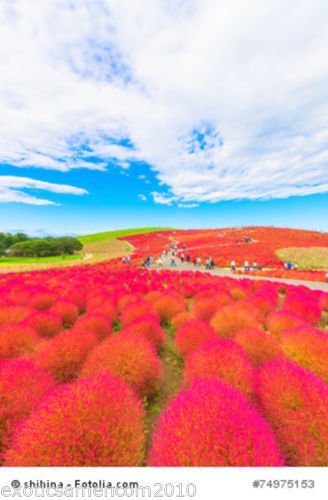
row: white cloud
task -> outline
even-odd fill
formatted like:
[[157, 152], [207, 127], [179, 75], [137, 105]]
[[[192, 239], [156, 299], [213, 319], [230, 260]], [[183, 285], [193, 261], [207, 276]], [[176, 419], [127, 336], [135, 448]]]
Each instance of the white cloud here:
[[35, 205], [57, 205], [57, 203], [46, 199], [40, 198], [24, 192], [22, 189], [42, 190], [58, 194], [63, 194], [82, 195], [87, 193], [87, 191], [83, 189], [68, 185], [50, 183], [33, 179], [23, 177], [7, 176], [0, 176], [0, 203], [14, 202]]
[[178, 203], [178, 207], [181, 208], [188, 208], [186, 209], [194, 208], [200, 206], [196, 203], [192, 203], [188, 204]]
[[143, 194], [139, 194], [138, 197], [141, 201], [146, 201], [147, 199], [147, 197]]
[[155, 203], [163, 205], [167, 205], [170, 206], [175, 201], [177, 201], [177, 198], [175, 196], [171, 196], [169, 195], [157, 192], [152, 192], [151, 194]]
[[[328, 138], [328, 32], [326, 25], [328, 6], [326, 0], [266, 0], [141, 0], [134, 2], [127, 0], [53, 0], [49, 2], [21, 0], [15, 2], [3, 0], [0, 7], [0, 161], [19, 167], [31, 166], [66, 171], [73, 168], [105, 169], [114, 164], [126, 168], [135, 161], [146, 161], [151, 165], [166, 193], [153, 193], [154, 202], [188, 204], [245, 198], [250, 199], [266, 199], [328, 192], [327, 160]], [[2, 196], [22, 197], [36, 203], [32, 195], [3, 188]]]

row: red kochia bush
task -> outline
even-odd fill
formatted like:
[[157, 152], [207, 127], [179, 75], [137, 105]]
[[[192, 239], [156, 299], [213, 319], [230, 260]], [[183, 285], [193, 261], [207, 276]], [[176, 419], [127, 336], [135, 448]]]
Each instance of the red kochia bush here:
[[112, 333], [112, 324], [106, 315], [99, 313], [88, 313], [82, 317], [76, 322], [74, 326], [74, 330], [80, 330], [87, 331], [91, 332], [95, 334], [99, 340], [101, 340]]
[[232, 338], [236, 332], [244, 328], [257, 328], [261, 326], [257, 316], [258, 310], [254, 310], [250, 304], [241, 306], [238, 303], [233, 305], [228, 305], [220, 310], [212, 317], [211, 324], [219, 335], [223, 337]]
[[26, 322], [33, 327], [40, 336], [45, 337], [53, 337], [61, 331], [62, 327], [62, 323], [61, 319], [59, 315], [53, 312], [47, 311], [37, 311], [27, 318]]
[[61, 317], [63, 325], [73, 325], [76, 321], [78, 317], [79, 313], [78, 307], [72, 302], [68, 300], [56, 300], [51, 307], [51, 311], [56, 313]]
[[327, 446], [328, 438], [328, 388], [320, 378], [292, 362], [285, 359], [277, 359], [268, 363], [260, 370], [257, 387], [257, 395], [265, 417], [271, 424], [275, 431], [281, 447], [287, 458], [288, 464], [292, 466], [328, 466]]
[[282, 310], [290, 311], [294, 313], [303, 319], [310, 324], [315, 325], [319, 322], [321, 315], [321, 309], [319, 303], [317, 299], [307, 294], [293, 291], [287, 291], [286, 297], [282, 306]]
[[148, 459], [148, 466], [281, 466], [284, 462], [272, 431], [267, 423], [251, 405], [245, 397], [232, 388], [216, 380], [198, 380], [187, 390], [182, 390], [160, 417], [158, 425], [154, 432], [151, 449]]
[[98, 294], [94, 296], [88, 297], [87, 304], [87, 312], [95, 313], [96, 312], [105, 314], [112, 323], [117, 319], [117, 309], [112, 299], [106, 294]]
[[80, 313], [85, 311], [87, 302], [86, 297], [86, 293], [82, 290], [76, 289], [72, 289], [67, 291], [66, 295], [64, 295], [64, 297], [70, 300], [77, 306]]
[[328, 335], [320, 330], [310, 326], [304, 326], [306, 327], [293, 328], [282, 332], [280, 336], [280, 341], [283, 349], [287, 356], [305, 368], [309, 369], [324, 380], [328, 385]]
[[104, 375], [82, 380], [70, 385], [61, 387], [52, 395], [46, 399], [43, 403], [16, 431], [12, 446], [5, 455], [5, 466], [141, 466], [144, 458], [145, 437], [144, 432], [144, 411], [140, 402], [130, 388], [123, 382], [108, 375]]
[[39, 340], [39, 338], [36, 331], [24, 321], [23, 322], [4, 325], [0, 325], [0, 358], [13, 358], [34, 350]]
[[151, 315], [156, 316], [157, 321], [159, 321], [159, 315], [155, 311], [153, 307], [149, 302], [142, 300], [138, 300], [131, 303], [131, 302], [127, 303], [122, 310], [120, 319], [123, 326], [125, 326], [131, 323], [136, 320], [142, 316], [147, 315]]
[[155, 390], [159, 389], [162, 373], [161, 363], [152, 344], [141, 335], [134, 334], [130, 335], [123, 331], [119, 334], [107, 339], [95, 348], [88, 357], [83, 368], [82, 375], [93, 375], [99, 373], [108, 373], [118, 377], [131, 385], [140, 396], [150, 396]]
[[202, 345], [190, 353], [186, 360], [184, 375], [184, 381], [189, 386], [196, 378], [205, 379], [218, 379], [234, 387], [248, 396], [252, 396], [254, 389], [254, 382], [255, 370], [252, 364], [241, 347], [233, 341], [221, 338], [217, 338]]
[[174, 316], [181, 312], [185, 311], [185, 299], [181, 295], [175, 294], [163, 294], [160, 298], [154, 302], [154, 308], [160, 315], [162, 321], [166, 322], [171, 321]]
[[293, 313], [288, 311], [273, 311], [268, 317], [266, 323], [268, 330], [274, 335], [279, 338], [280, 333], [284, 330], [290, 328], [305, 326], [307, 324], [303, 320]]
[[328, 293], [322, 293], [320, 296], [319, 301], [319, 305], [323, 311], [328, 311]]
[[64, 331], [51, 340], [36, 354], [35, 359], [36, 363], [51, 373], [56, 380], [63, 383], [71, 380], [77, 377], [80, 370], [89, 352], [97, 344], [97, 338], [95, 333], [72, 329]]
[[30, 308], [23, 306], [4, 306], [0, 307], [0, 325], [10, 323], [18, 322], [23, 320], [33, 312], [34, 311]]
[[43, 290], [45, 291], [40, 291], [33, 294], [30, 300], [30, 304], [32, 308], [40, 310], [45, 310], [49, 309], [52, 305], [56, 298], [56, 294], [48, 290]]
[[172, 318], [172, 325], [176, 330], [182, 326], [183, 324], [192, 319], [195, 319], [191, 312], [185, 311], [184, 311], [179, 313]]
[[255, 306], [260, 310], [266, 315], [270, 313], [275, 307], [278, 301], [279, 296], [276, 290], [272, 287], [263, 287], [258, 289], [255, 293], [248, 297], [248, 302]]
[[151, 315], [143, 315], [134, 321], [128, 324], [124, 329], [125, 334], [129, 332], [136, 334], [141, 335], [153, 344], [156, 350], [160, 350], [164, 345], [165, 340], [165, 336], [163, 328], [159, 325], [157, 316]]
[[209, 341], [217, 338], [217, 335], [214, 329], [208, 322], [198, 319], [191, 319], [183, 324], [176, 332], [175, 341], [178, 350], [182, 356], [188, 355], [192, 350]]
[[258, 366], [277, 357], [283, 356], [283, 352], [279, 344], [273, 336], [261, 330], [253, 328], [249, 328], [238, 331], [233, 340], [243, 348], [247, 355], [253, 362], [254, 364]]
[[210, 320], [215, 313], [219, 308], [220, 304], [215, 298], [209, 297], [200, 297], [202, 298], [195, 299], [193, 303], [191, 311], [192, 311], [193, 315], [199, 319], [206, 320]]
[[0, 408], [0, 450], [7, 445], [11, 434], [18, 421], [27, 415], [50, 390], [54, 388], [55, 384], [51, 376], [31, 362], [23, 359], [16, 359], [14, 360], [2, 360], [0, 363], [0, 399], [1, 403]]

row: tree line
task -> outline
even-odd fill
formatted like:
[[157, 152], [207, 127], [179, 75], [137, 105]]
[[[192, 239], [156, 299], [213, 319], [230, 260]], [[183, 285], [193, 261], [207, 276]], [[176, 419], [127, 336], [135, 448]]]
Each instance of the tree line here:
[[54, 237], [32, 238], [23, 233], [4, 233], [0, 232], [0, 255], [4, 256], [21, 257], [42, 257], [66, 255], [71, 255], [83, 249], [83, 244], [76, 238], [67, 236], [59, 237]]

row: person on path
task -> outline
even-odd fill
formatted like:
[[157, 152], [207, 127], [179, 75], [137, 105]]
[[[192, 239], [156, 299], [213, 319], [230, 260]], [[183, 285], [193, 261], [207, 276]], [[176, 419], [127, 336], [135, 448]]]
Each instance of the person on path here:
[[236, 271], [236, 264], [235, 260], [232, 260], [231, 263], [231, 270], [232, 272]]
[[128, 265], [131, 265], [131, 257], [129, 256], [127, 256], [126, 261]]
[[171, 259], [170, 266], [172, 267], [176, 267], [176, 264], [174, 255], [173, 254]]
[[211, 256], [210, 258], [210, 269], [213, 270], [214, 270], [215, 266], [215, 263], [213, 258]]
[[198, 257], [196, 261], [196, 265], [199, 267], [201, 267], [202, 262], [200, 257]]
[[244, 267], [244, 271], [246, 272], [250, 270], [249, 264], [248, 260], [245, 260]]
[[257, 263], [255, 260], [252, 265], [253, 270], [257, 270], [257, 266], [258, 268]]
[[186, 258], [186, 260], [189, 264], [191, 259], [190, 255], [189, 253]]

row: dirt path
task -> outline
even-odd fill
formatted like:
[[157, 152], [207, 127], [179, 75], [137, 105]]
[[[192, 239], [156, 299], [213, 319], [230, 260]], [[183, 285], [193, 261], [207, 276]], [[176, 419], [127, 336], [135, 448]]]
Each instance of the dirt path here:
[[288, 284], [289, 285], [302, 285], [307, 287], [311, 289], [318, 290], [328, 291], [328, 283], [306, 281], [302, 280], [288, 279], [269, 277], [252, 276], [251, 271], [247, 274], [236, 274], [232, 272], [226, 268], [216, 268], [213, 270], [205, 270], [204, 266], [199, 267], [189, 263], [181, 263], [179, 259], [175, 259], [176, 263], [176, 267], [170, 267], [170, 256], [163, 260], [163, 266], [155, 265], [151, 267], [154, 269], [167, 269], [179, 271], [189, 270], [190, 271], [198, 271], [211, 274], [217, 276], [228, 277], [236, 279], [245, 279], [270, 281]]
[[183, 365], [183, 361], [176, 348], [174, 339], [175, 335], [173, 329], [168, 326], [165, 328], [166, 338], [164, 346], [160, 354], [163, 370], [163, 376], [160, 390], [146, 403], [146, 408], [147, 414], [146, 418], [147, 430], [147, 447], [150, 446], [152, 432], [162, 412], [166, 407], [169, 401], [178, 393], [182, 386]]

